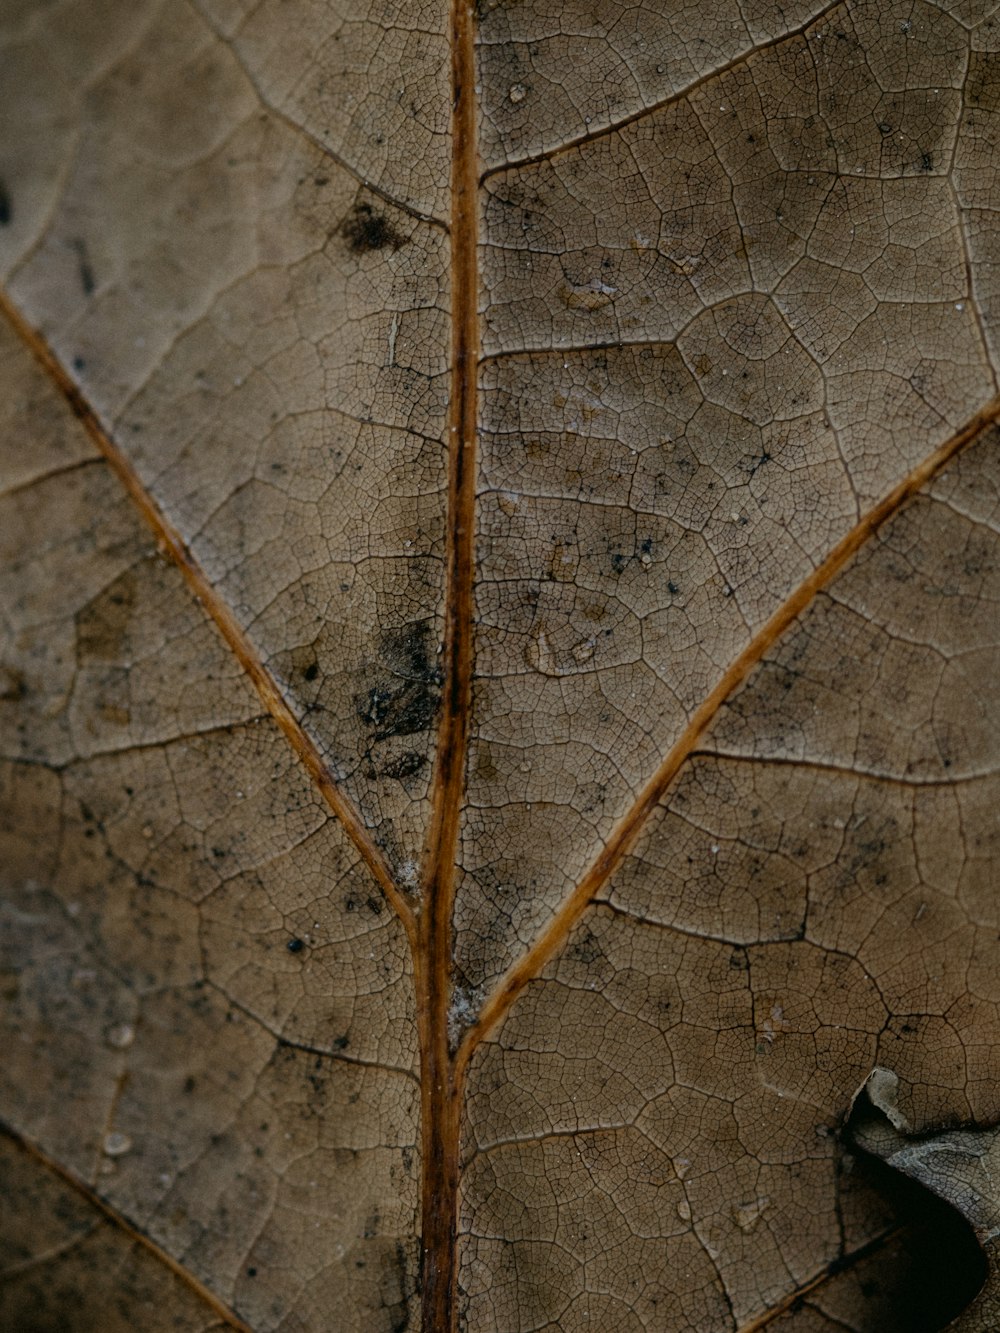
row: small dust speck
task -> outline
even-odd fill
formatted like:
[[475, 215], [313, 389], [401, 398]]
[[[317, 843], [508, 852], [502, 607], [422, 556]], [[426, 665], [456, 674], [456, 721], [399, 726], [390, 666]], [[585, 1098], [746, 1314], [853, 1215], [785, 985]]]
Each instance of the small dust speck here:
[[520, 83], [516, 83], [510, 87], [508, 95], [510, 101], [515, 104], [522, 102], [524, 100], [527, 91], [524, 85]]

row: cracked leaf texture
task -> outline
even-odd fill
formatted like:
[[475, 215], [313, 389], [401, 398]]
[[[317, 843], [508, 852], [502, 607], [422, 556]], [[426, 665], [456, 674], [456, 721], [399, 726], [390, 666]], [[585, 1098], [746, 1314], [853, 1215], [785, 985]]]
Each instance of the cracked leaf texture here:
[[[892, 1079], [895, 1135], [978, 1134], [1000, 1120], [1000, 645], [1000, 115], [1000, 12], [992, 0], [723, 0], [565, 0], [142, 0], [0, 0], [0, 255], [6, 290], [0, 348], [0, 876], [4, 892], [2, 1168], [11, 1200], [0, 1274], [0, 1315], [10, 1326], [130, 1328], [582, 1333], [582, 1329], [911, 1333], [910, 1317], [852, 1268], [912, 1280], [891, 1206], [842, 1146], [841, 1126], [873, 1069]], [[961, 1183], [987, 1171], [996, 1152], [969, 1148], [950, 1186], [880, 1138], [871, 1150], [959, 1206], [992, 1244]]]

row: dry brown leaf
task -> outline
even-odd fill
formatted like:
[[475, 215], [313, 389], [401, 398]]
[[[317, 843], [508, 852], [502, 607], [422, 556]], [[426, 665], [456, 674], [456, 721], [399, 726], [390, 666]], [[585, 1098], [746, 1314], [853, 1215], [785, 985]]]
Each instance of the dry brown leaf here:
[[913, 1333], [957, 1311], [913, 1302], [928, 1251], [878, 1177], [845, 1154], [840, 1132], [861, 1085], [906, 1136], [972, 1131], [1000, 1120], [1000, 836], [998, 334], [998, 21], [993, 0], [723, 0], [723, 4], [422, 0], [1, 0], [0, 255], [6, 278], [0, 372], [0, 695], [6, 1008], [1, 1100], [15, 1197], [5, 1315], [21, 1328], [137, 1326], [208, 1328], [576, 1333], [581, 1329]]

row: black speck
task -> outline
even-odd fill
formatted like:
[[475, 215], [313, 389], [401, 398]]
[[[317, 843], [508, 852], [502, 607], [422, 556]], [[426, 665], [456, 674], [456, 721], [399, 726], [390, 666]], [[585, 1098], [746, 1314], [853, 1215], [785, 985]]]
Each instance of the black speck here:
[[246, 1270], [248, 1277], [256, 1277], [257, 1273], [257, 1268], [252, 1266]]
[[397, 231], [383, 214], [377, 213], [369, 203], [357, 203], [339, 226], [339, 234], [345, 238], [351, 251], [360, 254], [381, 250], [389, 246], [397, 251], [408, 239]]
[[6, 226], [10, 224], [12, 217], [12, 206], [9, 193], [4, 183], [0, 180], [0, 226]]
[[289, 952], [295, 954], [302, 952], [305, 947], [303, 939], [298, 938], [293, 938], [287, 942], [286, 947]]
[[81, 287], [85, 296], [89, 296], [94, 292], [96, 284], [93, 269], [87, 251], [86, 243], [83, 238], [75, 238], [71, 243], [77, 255], [77, 269]]
[[924, 152], [921, 156], [919, 168], [922, 172], [931, 172], [933, 169], [933, 159], [932, 154], [928, 152]]
[[319, 673], [319, 668], [317, 663], [313, 662], [306, 667], [303, 673], [304, 679], [309, 682], [315, 681]]
[[345, 1050], [349, 1044], [349, 1038], [346, 1036], [340, 1036], [335, 1038], [332, 1044], [335, 1050]]
[[73, 358], [72, 364], [74, 371], [81, 372], [85, 369], [86, 365], [85, 359], [81, 356], [77, 356]]

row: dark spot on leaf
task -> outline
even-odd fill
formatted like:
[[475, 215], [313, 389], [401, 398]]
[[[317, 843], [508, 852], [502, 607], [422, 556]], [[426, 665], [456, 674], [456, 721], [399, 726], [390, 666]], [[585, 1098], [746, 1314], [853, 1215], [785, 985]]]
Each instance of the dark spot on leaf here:
[[356, 204], [339, 226], [339, 234], [346, 240], [351, 251], [359, 254], [382, 250], [388, 246], [397, 251], [408, 239], [395, 229], [384, 214], [377, 213], [370, 203], [361, 202]]
[[568, 951], [570, 956], [576, 960], [586, 965], [592, 965], [597, 962], [603, 960], [603, 952], [596, 937], [589, 929], [585, 929], [583, 933], [571, 946]]
[[427, 765], [427, 756], [411, 751], [391, 760], [382, 766], [380, 771], [383, 776], [401, 780], [419, 773]]
[[10, 196], [5, 184], [0, 180], [0, 226], [8, 226], [12, 217], [12, 206]]
[[130, 637], [130, 631], [137, 595], [137, 573], [131, 569], [126, 571], [78, 613], [77, 620], [77, 653], [81, 663], [96, 659], [102, 661], [120, 661], [127, 653]]
[[87, 250], [86, 243], [83, 238], [76, 238], [70, 243], [77, 256], [77, 269], [81, 287], [85, 296], [89, 296], [94, 292], [96, 284], [93, 270]]
[[373, 728], [373, 740], [380, 741], [395, 736], [414, 734], [430, 728], [437, 710], [438, 691], [430, 689], [423, 682], [414, 682], [401, 687], [375, 687], [365, 696], [359, 708], [360, 717]]
[[432, 640], [432, 624], [428, 621], [420, 621], [394, 629], [383, 630], [378, 633], [377, 650], [379, 658], [391, 671], [410, 678], [441, 683], [436, 658], [436, 648]]
[[409, 735], [428, 730], [436, 717], [440, 694], [440, 675], [436, 661], [430, 623], [425, 621], [378, 633], [377, 652], [380, 668], [376, 682], [364, 693], [354, 697], [357, 714], [370, 728], [372, 742], [379, 742], [395, 736]]
[[286, 947], [289, 952], [295, 954], [300, 953], [305, 948], [304, 941], [299, 938], [293, 938], [287, 942]]
[[15, 702], [21, 699], [26, 694], [26, 686], [23, 673], [16, 669], [0, 665], [0, 700]]

